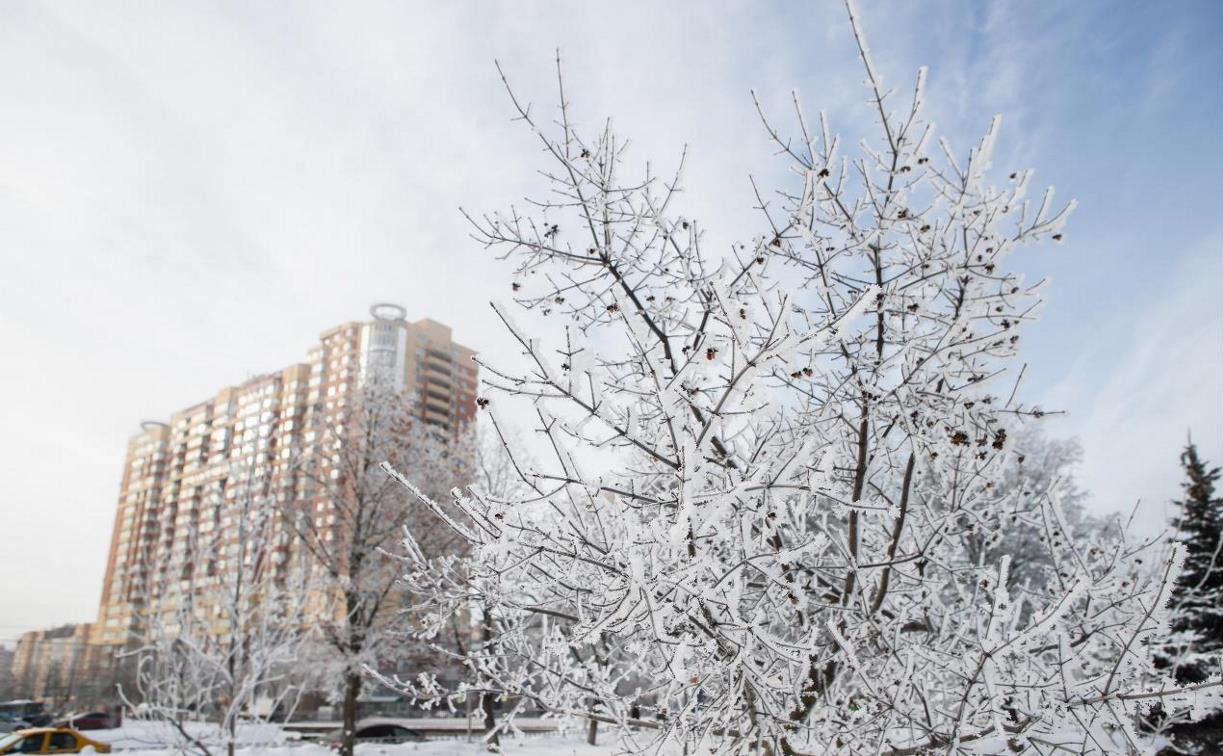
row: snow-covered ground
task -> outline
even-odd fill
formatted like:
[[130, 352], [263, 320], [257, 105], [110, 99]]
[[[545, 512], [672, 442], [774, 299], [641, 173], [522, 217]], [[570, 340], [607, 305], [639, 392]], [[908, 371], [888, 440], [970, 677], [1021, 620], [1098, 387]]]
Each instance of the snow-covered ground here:
[[[585, 745], [582, 727], [570, 727], [560, 732], [528, 734], [502, 738], [502, 752], [511, 756], [611, 756], [625, 752], [618, 744], [615, 731], [605, 730], [600, 731], [598, 747]], [[185, 752], [177, 744], [183, 741], [179, 735], [163, 725], [129, 720], [121, 729], [90, 731], [86, 734], [93, 739], [109, 743], [124, 756], [161, 756]], [[276, 725], [242, 725], [239, 730], [238, 756], [334, 756], [335, 751], [316, 742], [298, 740], [297, 733], [287, 732]], [[479, 735], [456, 735], [418, 743], [388, 744], [368, 743], [357, 745], [357, 756], [484, 756], [488, 753]], [[970, 752], [984, 754], [1002, 753], [1007, 746], [1002, 739], [985, 739], [969, 745]], [[192, 735], [215, 743], [215, 725], [199, 723], [188, 726]], [[1063, 739], [1067, 751], [1078, 751], [1082, 743], [1082, 734], [1067, 733]], [[215, 747], [213, 753], [219, 756], [225, 751]], [[1103, 743], [1109, 740], [1105, 733], [1100, 733]], [[671, 752], [664, 751], [663, 756], [672, 756]], [[1155, 746], [1167, 745], [1162, 741]]]
[[[538, 736], [503, 741], [503, 753], [519, 756], [610, 756], [618, 750], [611, 744], [592, 747], [587, 745], [577, 736]], [[390, 745], [376, 744], [359, 744], [356, 749], [358, 756], [474, 756], [486, 756], [487, 752], [482, 743], [448, 740]], [[314, 743], [299, 743], [276, 746], [250, 746], [239, 748], [237, 752], [240, 756], [335, 756], [335, 751]], [[175, 751], [168, 748], [137, 750], [123, 750], [124, 756], [161, 756]]]
[[[119, 729], [93, 730], [82, 733], [94, 740], [111, 744], [113, 750], [145, 750], [162, 752], [183, 740], [182, 736], [169, 726], [163, 723], [128, 720]], [[255, 746], [267, 746], [288, 745], [296, 736], [283, 730], [277, 725], [244, 725], [239, 726], [237, 735], [240, 743]], [[191, 736], [206, 741], [215, 739], [216, 725], [209, 723], [186, 723], [185, 727]]]
[[[121, 728], [86, 732], [92, 739], [111, 744], [113, 749], [127, 756], [158, 756], [182, 751], [177, 744], [182, 742], [181, 736], [163, 724], [128, 720]], [[587, 746], [580, 735], [575, 733], [551, 733], [502, 738], [503, 753], [520, 756], [607, 756], [617, 752], [612, 733], [601, 734], [600, 741], [605, 743], [595, 747]], [[241, 725], [238, 732], [240, 756], [334, 756], [335, 751], [317, 743], [299, 741], [295, 733], [286, 732], [276, 725]], [[488, 753], [478, 734], [469, 739], [461, 736], [418, 743], [390, 744], [359, 744], [356, 751], [361, 756], [397, 755], [410, 756], [474, 756]], [[187, 726], [192, 736], [206, 741], [213, 740], [214, 724], [192, 723]]]

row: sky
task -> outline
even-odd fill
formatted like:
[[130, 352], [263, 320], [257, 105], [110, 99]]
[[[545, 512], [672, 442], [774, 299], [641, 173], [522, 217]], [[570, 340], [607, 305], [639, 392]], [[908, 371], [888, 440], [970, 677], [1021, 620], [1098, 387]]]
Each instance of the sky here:
[[[666, 168], [689, 146], [683, 212], [704, 221], [712, 245], [750, 238], [759, 231], [748, 176], [769, 187], [782, 172], [752, 107], [749, 91], [782, 123], [795, 90], [808, 113], [826, 109], [834, 129], [852, 144], [871, 124], [859, 65], [840, 2], [309, 2], [6, 2], [0, 3], [0, 351], [0, 645], [27, 629], [95, 618], [127, 439], [144, 419], [160, 419], [247, 377], [302, 360], [323, 329], [364, 316], [370, 303], [389, 300], [454, 327], [455, 338], [495, 361], [515, 358], [487, 303], [508, 296], [510, 271], [472, 241], [458, 208], [500, 210], [541, 188], [539, 145], [515, 122], [493, 62], [499, 60], [522, 99], [554, 108], [556, 50], [563, 56], [568, 93], [580, 121], [595, 127], [608, 116], [632, 142], [631, 160]], [[1177, 456], [1190, 432], [1207, 458], [1223, 463], [1223, 4], [1212, 2], [941, 0], [913, 3], [858, 0], [875, 61], [887, 84], [906, 91], [918, 66], [929, 66], [927, 114], [962, 153], [998, 112], [1004, 116], [995, 165], [1002, 172], [1025, 167], [1079, 205], [1062, 245], [1011, 258], [1030, 280], [1051, 279], [1041, 321], [1026, 330], [1027, 400], [1065, 413], [1048, 422], [1049, 434], [1079, 437], [1086, 450], [1079, 476], [1095, 512], [1134, 511], [1137, 530], [1158, 532], [1179, 489]]]

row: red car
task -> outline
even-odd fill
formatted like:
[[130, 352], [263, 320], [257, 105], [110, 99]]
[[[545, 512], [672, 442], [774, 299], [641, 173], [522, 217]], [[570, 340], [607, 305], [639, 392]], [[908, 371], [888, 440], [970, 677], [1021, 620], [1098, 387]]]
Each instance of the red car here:
[[72, 728], [78, 730], [88, 730], [111, 729], [118, 727], [121, 723], [113, 716], [105, 712], [89, 712], [71, 715], [56, 722], [54, 726], [64, 728]]

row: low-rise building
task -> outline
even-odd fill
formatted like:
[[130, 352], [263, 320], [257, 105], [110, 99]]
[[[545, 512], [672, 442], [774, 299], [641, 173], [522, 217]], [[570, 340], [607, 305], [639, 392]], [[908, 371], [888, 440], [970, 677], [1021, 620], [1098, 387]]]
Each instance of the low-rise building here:
[[15, 695], [60, 705], [79, 699], [83, 687], [89, 684], [90, 639], [93, 625], [89, 623], [64, 625], [46, 630], [29, 631], [22, 635], [13, 654], [12, 669], [13, 685]]

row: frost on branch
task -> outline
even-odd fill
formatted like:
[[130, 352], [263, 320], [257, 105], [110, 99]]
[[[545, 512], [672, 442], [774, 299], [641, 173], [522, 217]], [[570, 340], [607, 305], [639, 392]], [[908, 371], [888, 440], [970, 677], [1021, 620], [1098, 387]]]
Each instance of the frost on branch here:
[[[1014, 272], [1012, 252], [1059, 239], [1073, 204], [1054, 205], [1052, 190], [1029, 200], [1030, 172], [992, 167], [999, 118], [967, 153], [957, 151], [922, 119], [924, 70], [903, 102], [881, 84], [850, 5], [878, 130], [848, 152], [822, 113], [813, 124], [796, 102], [792, 137], [782, 132], [757, 104], [765, 129], [791, 167], [791, 181], [765, 200], [758, 235], [723, 255], [703, 247], [702, 225], [676, 208], [680, 174], [629, 176], [624, 141], [607, 126], [588, 137], [577, 129], [562, 81], [558, 117], [541, 119], [510, 91], [519, 116], [545, 149], [547, 194], [527, 208], [471, 218], [476, 238], [515, 264], [513, 302], [559, 324], [544, 335], [517, 326], [508, 304], [493, 309], [528, 364], [521, 372], [485, 364], [488, 398], [529, 403], [551, 459], [537, 466], [515, 465], [521, 486], [511, 496], [493, 496], [476, 485], [457, 493], [447, 524], [473, 548], [439, 598], [484, 606], [497, 631], [476, 662], [482, 686], [553, 712], [636, 727], [622, 732], [631, 751], [676, 743], [728, 753], [907, 753], [974, 750], [1123, 752], [1144, 747], [1137, 717], [1153, 700], [1210, 695], [1210, 688], [1180, 692], [1150, 667], [1148, 646], [1163, 620], [1177, 558], [1109, 531], [1089, 540], [1073, 538], [1055, 486], [1020, 501], [1003, 467], [1022, 463], [1013, 438], [1044, 413], [1017, 400], [1019, 333], [1036, 316], [1041, 289]], [[998, 547], [1020, 508], [1039, 555], [1040, 581]], [[419, 497], [441, 516], [443, 504]]]
[[307, 637], [302, 599], [312, 591], [307, 572], [286, 561], [278, 533], [275, 505], [268, 478], [253, 466], [232, 466], [229, 477], [211, 489], [217, 520], [231, 517], [237, 530], [232, 535], [220, 528], [192, 529], [184, 535], [185, 552], [200, 563], [195, 571], [191, 562], [159, 564], [146, 555], [140, 567], [142, 591], [131, 598], [141, 620], [132, 643], [122, 654], [134, 663], [134, 687], [118, 690], [122, 700], [138, 717], [165, 726], [163, 737], [179, 751], [207, 756], [222, 752], [233, 756], [237, 743], [239, 723], [267, 723], [274, 715], [290, 718], [304, 689], [310, 684], [309, 676], [294, 671]]

